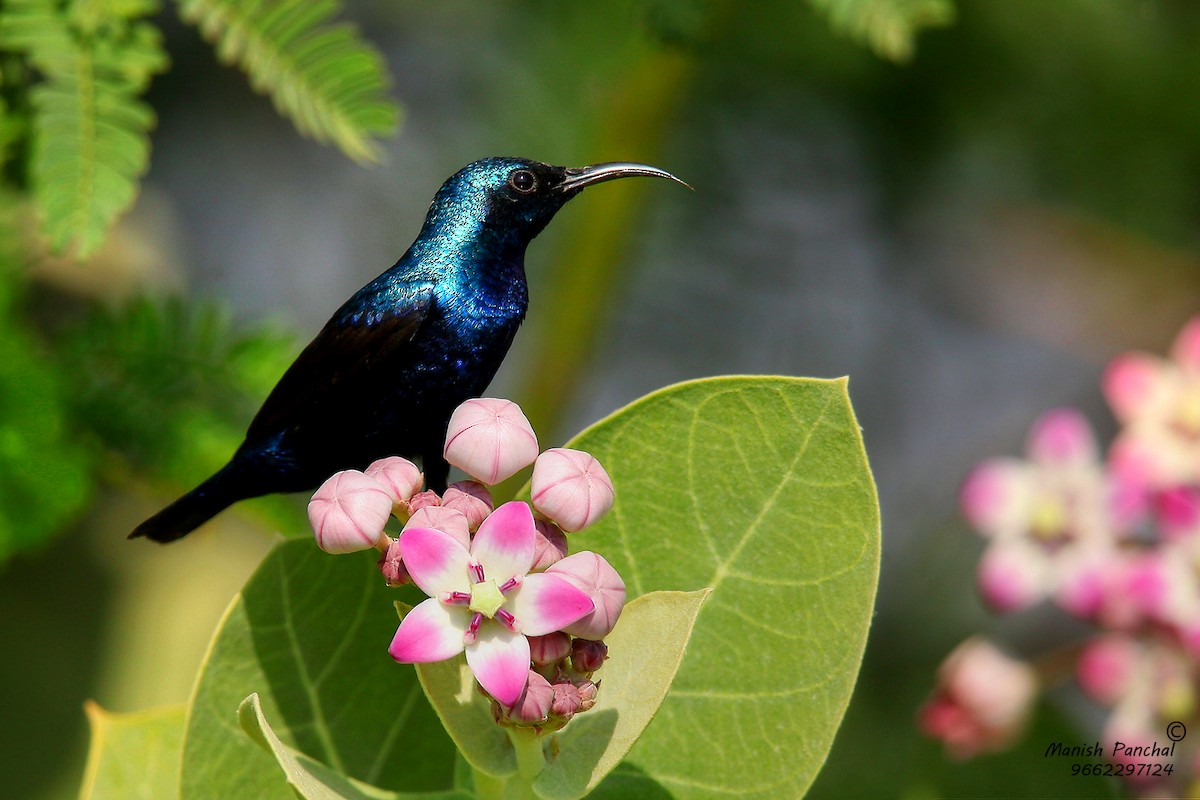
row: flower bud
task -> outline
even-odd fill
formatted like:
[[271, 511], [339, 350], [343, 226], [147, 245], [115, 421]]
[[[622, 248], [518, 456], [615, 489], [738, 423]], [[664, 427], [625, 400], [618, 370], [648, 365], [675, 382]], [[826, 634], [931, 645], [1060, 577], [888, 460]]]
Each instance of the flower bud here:
[[518, 724], [531, 726], [544, 722], [548, 716], [554, 697], [554, 691], [549, 682], [537, 672], [529, 671], [525, 688], [517, 702], [508, 710], [507, 715], [511, 721]]
[[475, 481], [461, 481], [449, 486], [442, 496], [442, 507], [456, 510], [462, 513], [468, 521], [469, 530], [473, 531], [477, 529], [482, 522], [494, 509], [494, 503], [491, 495], [485, 486]]
[[608, 647], [601, 641], [577, 638], [571, 644], [571, 664], [578, 673], [591, 674], [602, 666], [608, 655]]
[[983, 639], [969, 639], [954, 650], [938, 669], [938, 687], [934, 695], [919, 712], [919, 725], [926, 735], [942, 740], [952, 757], [969, 758], [979, 753], [1003, 750], [1016, 739], [1026, 723], [1037, 689], [1037, 676], [1030, 665], [1006, 656]]
[[486, 484], [493, 485], [510, 477], [533, 462], [537, 456], [539, 448], [536, 437], [527, 419], [516, 404], [508, 400], [488, 398], [478, 398], [465, 401], [453, 412], [448, 425], [444, 456], [448, 462]]
[[368, 549], [379, 543], [392, 509], [392, 498], [388, 491], [374, 479], [357, 470], [346, 470], [335, 474], [325, 481], [313, 496], [308, 506], [309, 519], [319, 547], [329, 553], [345, 553]]
[[411, 583], [411, 579], [403, 563], [398, 538], [390, 544], [385, 552], [378, 561], [378, 565], [387, 585], [394, 587]]
[[614, 500], [613, 486], [605, 470], [593, 456], [585, 452], [563, 448], [554, 448], [547, 451], [537, 458], [531, 480], [531, 498], [535, 508], [567, 532], [574, 532], [589, 526], [610, 510]]
[[550, 711], [557, 717], [568, 720], [579, 710], [582, 703], [579, 689], [573, 684], [568, 682], [553, 683], [553, 696]]
[[382, 485], [391, 495], [394, 506], [406, 503], [423, 485], [423, 476], [419, 469], [410, 461], [398, 456], [392, 456], [375, 461], [363, 471]]
[[404, 526], [403, 530], [420, 527], [438, 530], [448, 534], [465, 547], [469, 549], [470, 545], [470, 534], [467, 519], [460, 511], [442, 506], [423, 506], [415, 511]]
[[555, 525], [547, 520], [541, 519], [535, 519], [535, 551], [534, 560], [529, 572], [536, 572], [543, 571], [566, 556], [568, 551], [568, 546], [566, 538], [562, 531]]
[[414, 513], [423, 508], [434, 506], [440, 506], [442, 500], [437, 493], [431, 490], [426, 490], [412, 496], [408, 501], [408, 505], [410, 513]]
[[588, 551], [584, 551], [564, 558], [548, 568], [546, 572], [560, 575], [588, 594], [594, 604], [594, 610], [577, 622], [563, 628], [566, 632], [574, 636], [595, 640], [603, 639], [615, 626], [625, 602], [626, 594], [624, 582], [614, 568], [598, 554]]
[[532, 636], [528, 638], [532, 663], [538, 666], [544, 666], [554, 664], [563, 660], [572, 652], [572, 640], [567, 634], [559, 631], [541, 636]]
[[595, 705], [598, 692], [598, 684], [589, 680], [585, 680], [574, 683], [580, 694], [580, 705], [577, 712], [585, 712], [591, 709]]

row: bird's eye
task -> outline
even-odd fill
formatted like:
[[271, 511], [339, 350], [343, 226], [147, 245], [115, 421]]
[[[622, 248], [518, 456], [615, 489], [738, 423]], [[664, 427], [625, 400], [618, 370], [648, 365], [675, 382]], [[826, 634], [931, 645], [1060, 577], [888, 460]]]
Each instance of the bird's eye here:
[[535, 175], [532, 171], [525, 169], [518, 169], [511, 173], [508, 180], [509, 185], [516, 191], [522, 194], [528, 194], [536, 190], [537, 186], [537, 179]]

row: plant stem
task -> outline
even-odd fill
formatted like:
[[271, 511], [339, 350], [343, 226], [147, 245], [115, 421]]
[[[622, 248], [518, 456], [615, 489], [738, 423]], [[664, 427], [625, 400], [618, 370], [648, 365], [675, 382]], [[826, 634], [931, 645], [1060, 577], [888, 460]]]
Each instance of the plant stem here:
[[510, 728], [508, 733], [516, 754], [518, 773], [508, 779], [506, 800], [518, 800], [518, 798], [536, 798], [533, 788], [533, 782], [541, 772], [545, 765], [545, 759], [542, 740], [530, 731], [520, 729]]
[[475, 796], [476, 800], [504, 800], [506, 780], [489, 775], [478, 770], [472, 769]]

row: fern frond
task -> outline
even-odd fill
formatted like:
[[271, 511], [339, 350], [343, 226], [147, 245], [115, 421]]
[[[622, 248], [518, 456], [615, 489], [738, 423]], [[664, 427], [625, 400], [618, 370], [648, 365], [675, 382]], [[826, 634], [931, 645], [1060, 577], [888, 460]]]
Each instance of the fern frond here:
[[122, 14], [154, 10], [146, 0], [95, 0], [63, 6], [55, 0], [6, 0], [5, 12], [0, 18], [0, 47], [23, 53], [44, 79], [31, 90], [33, 113], [30, 179], [32, 194], [53, 247], [85, 258], [102, 242], [109, 226], [134, 201], [138, 180], [147, 167], [154, 114], [140, 98], [153, 75], [167, 65], [159, 32], [153, 25]]
[[915, 38], [922, 28], [944, 26], [953, 22], [954, 12], [953, 0], [809, 0], [810, 4], [827, 16], [832, 27], [858, 41], [869, 45], [880, 56], [899, 63], [911, 59], [915, 46]]
[[399, 107], [386, 96], [388, 81], [382, 57], [347, 24], [329, 22], [341, 7], [337, 0], [178, 0], [181, 18], [198, 27], [204, 38], [214, 45], [221, 62], [236, 64], [247, 73], [254, 90], [270, 95], [277, 110], [292, 120], [300, 132], [322, 142], [333, 142], [349, 157], [361, 163], [378, 160], [380, 153], [376, 138], [392, 134], [398, 123]]
[[74, 419], [105, 449], [140, 469], [165, 470], [182, 483], [196, 479], [222, 465], [240, 441], [253, 410], [296, 354], [294, 338], [271, 326], [250, 331], [235, 326], [229, 312], [213, 305], [139, 299], [120, 309], [95, 308], [89, 317], [60, 332], [54, 344], [65, 374], [72, 375], [71, 407]]

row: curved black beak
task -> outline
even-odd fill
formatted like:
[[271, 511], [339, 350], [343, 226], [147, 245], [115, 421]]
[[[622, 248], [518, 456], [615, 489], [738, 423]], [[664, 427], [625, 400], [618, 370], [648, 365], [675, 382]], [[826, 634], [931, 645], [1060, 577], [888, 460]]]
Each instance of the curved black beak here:
[[608, 162], [579, 168], [565, 168], [565, 179], [554, 189], [563, 192], [577, 190], [599, 183], [619, 178], [639, 176], [663, 178], [674, 181], [690, 189], [690, 185], [670, 173], [655, 167], [638, 163], [620, 162]]

